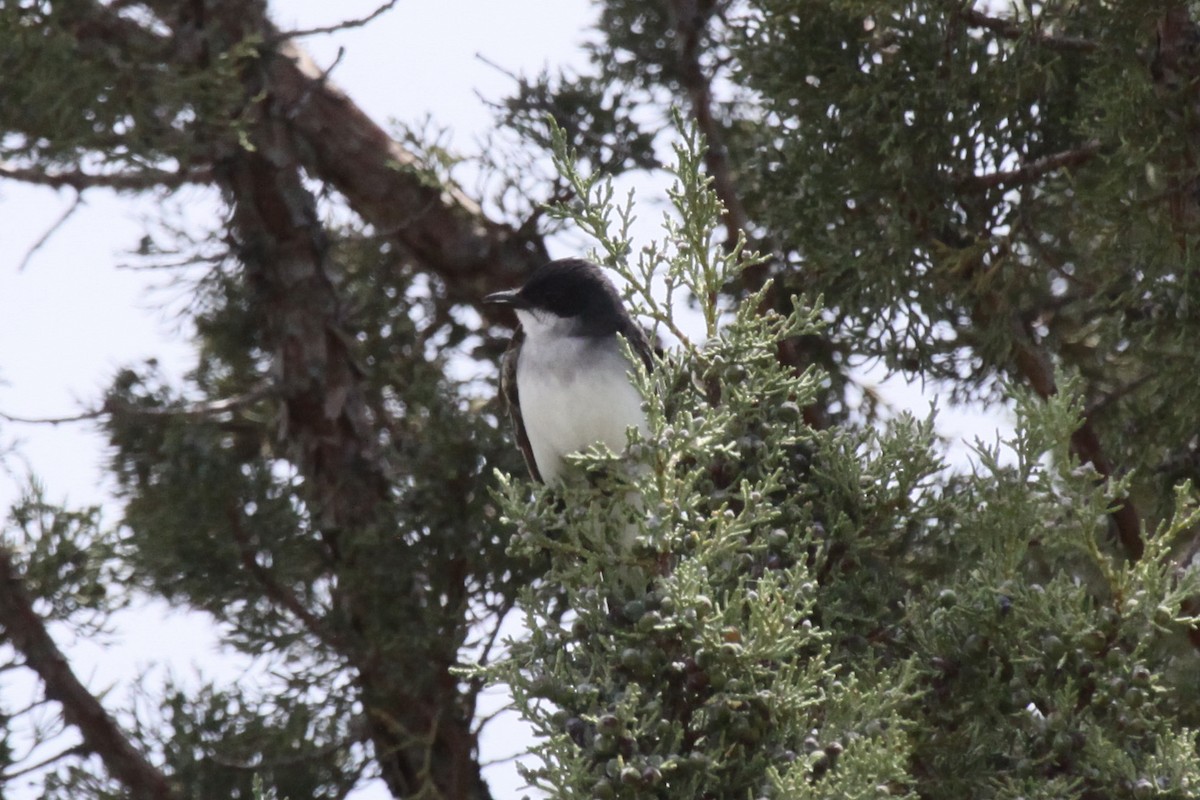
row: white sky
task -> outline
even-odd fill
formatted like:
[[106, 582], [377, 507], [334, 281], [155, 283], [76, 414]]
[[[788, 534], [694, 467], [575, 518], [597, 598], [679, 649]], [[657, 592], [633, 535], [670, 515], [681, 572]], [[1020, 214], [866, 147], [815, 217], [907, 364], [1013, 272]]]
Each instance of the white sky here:
[[[72, 193], [0, 182], [0, 411], [26, 417], [66, 416], [94, 406], [118, 367], [156, 357], [168, 375], [179, 375], [191, 366], [186, 328], [160, 305], [175, 293], [150, 291], [164, 276], [118, 269], [123, 253], [133, 249], [158, 209], [155, 204], [96, 192], [20, 270], [25, 254], [73, 201]], [[467, 152], [491, 125], [492, 115], [478, 95], [497, 100], [513, 89], [509, 79], [476, 57], [477, 53], [511, 71], [533, 76], [544, 67], [586, 63], [580, 47], [593, 14], [589, 0], [402, 0], [392, 11], [363, 28], [304, 40], [319, 66], [330, 66], [341, 46], [346, 52], [330, 77], [378, 121], [418, 121], [427, 115], [453, 131], [456, 147]], [[64, 642], [78, 672], [92, 688], [126, 687], [140, 671], [157, 680], [169, 669], [182, 679], [201, 673], [233, 680], [243, 673], [244, 662], [220, 652], [204, 619], [153, 605], [120, 615], [120, 629], [107, 648], [95, 642]], [[51, 501], [67, 498], [73, 504], [104, 503], [110, 523], [119, 515], [104, 471], [105, 443], [89, 422], [55, 427], [0, 424], [0, 447], [18, 439], [24, 461], [9, 459], [6, 466], [13, 474], [0, 473], [0, 508], [8, 509], [27, 466], [46, 483]], [[361, 16], [376, 8], [377, 0], [276, 0], [272, 5], [275, 21], [284, 29], [307, 28]], [[513, 724], [494, 724], [485, 743], [484, 761], [521, 751], [527, 738]], [[487, 777], [497, 798], [520, 797], [520, 783], [510, 762], [489, 769]], [[210, 223], [216, 210], [203, 190], [188, 190], [180, 198], [198, 224]], [[981, 424], [976, 414], [943, 414], [940, 429], [950, 436], [975, 435]], [[886, 394], [898, 405], [924, 413], [928, 405], [915, 390], [890, 381]], [[9, 681], [0, 695], [0, 706], [20, 706], [31, 684]], [[359, 800], [387, 796], [378, 786], [358, 794]], [[109, 706], [125, 701], [121, 688], [109, 694]], [[659, 215], [647, 208], [646, 219]]]

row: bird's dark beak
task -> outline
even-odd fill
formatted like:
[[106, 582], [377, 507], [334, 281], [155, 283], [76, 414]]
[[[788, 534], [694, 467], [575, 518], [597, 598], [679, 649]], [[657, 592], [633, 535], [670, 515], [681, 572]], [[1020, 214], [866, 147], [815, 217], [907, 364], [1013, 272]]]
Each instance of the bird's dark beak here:
[[507, 306], [517, 308], [525, 308], [526, 304], [519, 294], [519, 290], [508, 290], [487, 295], [483, 299], [483, 303], [487, 304]]

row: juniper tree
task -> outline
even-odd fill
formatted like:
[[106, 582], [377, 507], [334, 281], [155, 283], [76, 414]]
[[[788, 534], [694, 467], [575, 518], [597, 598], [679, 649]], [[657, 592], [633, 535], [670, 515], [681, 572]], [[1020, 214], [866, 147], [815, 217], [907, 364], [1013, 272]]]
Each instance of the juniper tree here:
[[[551, 146], [537, 115], [561, 110], [556, 97], [593, 89], [592, 102], [565, 106], [584, 163], [608, 165], [603, 135], [638, 117], [632, 103], [681, 97], [713, 144], [704, 163], [721, 201], [725, 247], [745, 235], [770, 258], [728, 278], [733, 303], [795, 315], [794, 294], [823, 295], [825, 328], [796, 337], [763, 335], [758, 346], [797, 368], [820, 363], [826, 392], [791, 390], [817, 430], [791, 429], [814, 440], [800, 501], [813, 503], [818, 545], [804, 521], [780, 526], [776, 541], [809, 570], [814, 590], [791, 590], [797, 613], [822, 632], [832, 652], [818, 659], [843, 681], [867, 681], [891, 669], [904, 735], [891, 752], [898, 770], [878, 791], [936, 796], [1194, 796], [1196, 790], [1194, 561], [1197, 539], [1187, 479], [1197, 411], [1191, 396], [1190, 300], [1193, 25], [1181, 4], [1046, 4], [997, 15], [959, 3], [604, 3], [594, 74], [582, 83], [563, 76], [525, 85], [507, 107], [513, 126]], [[770, 746], [721, 750], [702, 726], [716, 707], [754, 708], [750, 695], [707, 687], [680, 713], [663, 712], [706, 644], [705, 628], [674, 617], [677, 576], [695, 567], [667, 535], [647, 535], [648, 562], [673, 564], [630, 616], [670, 599], [671, 622], [645, 624], [591, 614], [551, 630], [511, 666], [546, 739], [547, 767], [535, 777], [559, 796], [585, 791], [688, 797], [695, 787], [687, 758], [733, 767], [753, 758], [759, 783], [710, 780], [711, 796], [837, 794], [859, 771], [841, 758], [866, 731], [841, 718], [828, 730], [818, 708], [807, 743], [780, 719]], [[846, 413], [853, 356], [944, 386], [950, 398], [1017, 408], [1020, 422], [1007, 462], [992, 445], [979, 444], [967, 475], [940, 468], [928, 426], [859, 427]], [[752, 565], [770, 537], [737, 530], [747, 502], [728, 500], [745, 559], [707, 572], [708, 632], [745, 622], [747, 599], [762, 578]], [[705, 470], [721, 460], [697, 441], [655, 440], [661, 459]], [[700, 418], [739, 413], [738, 401], [714, 389], [688, 396]], [[658, 400], [657, 381], [647, 399], [658, 423], [675, 431], [690, 401]], [[725, 340], [679, 354], [700, 384]], [[767, 706], [818, 691], [819, 675], [772, 687]], [[566, 585], [595, 585], [604, 575], [562, 563]], [[556, 528], [529, 525], [520, 507], [508, 506], [518, 528]], [[737, 316], [724, 334], [732, 342], [744, 335]], [[696, 525], [691, 518], [672, 517], [667, 531]], [[735, 383], [746, 391], [756, 376], [739, 370]], [[716, 314], [714, 295], [699, 294], [700, 306]], [[743, 294], [770, 277], [765, 296]], [[760, 418], [770, 402], [740, 412]], [[656, 777], [668, 762], [678, 781]], [[701, 541], [726, 541], [717, 529]]]
[[[1191, 292], [1194, 33], [1186, 5], [1162, 2], [1061, 3], [997, 10], [954, 2], [603, 2], [587, 74], [521, 83], [502, 118], [521, 135], [499, 177], [499, 222], [447, 178], [439, 143], [390, 137], [338, 91], [254, 2], [71, 2], [0, 6], [2, 177], [72, 189], [168, 192], [184, 184], [211, 185], [227, 215], [203, 242], [148, 239], [149, 261], [190, 260], [197, 359], [181, 384], [142, 364], [122, 369], [95, 414], [111, 439], [124, 516], [118, 529], [31, 492], [7, 524], [0, 600], [7, 637], [84, 738], [48, 767], [47, 796], [337, 796], [379, 775], [393, 796], [488, 797], [474, 748], [479, 677], [452, 669], [476, 661], [520, 589], [531, 631], [499, 672], [544, 738], [534, 780], [557, 796], [1195, 796], [1197, 715], [1193, 610], [1196, 527], [1186, 480], [1195, 470]], [[641, 381], [652, 423], [624, 464], [596, 452], [579, 460], [584, 478], [556, 494], [518, 481], [519, 462], [484, 383], [504, 333], [466, 310], [547, 259], [542, 235], [557, 224], [589, 231], [648, 319], [680, 343]], [[137, 590], [211, 614], [232, 646], [273, 659], [281, 684], [166, 689], [115, 722], [67, 671], [36, 611], [60, 625], [93, 625]], [[929, 419], [882, 420], [856, 386], [864, 358], [962, 399], [1018, 411], [1017, 438], [1003, 447], [978, 444], [971, 471], [949, 470]], [[662, 246], [643, 252], [605, 224], [604, 176], [654, 167], [679, 142], [677, 206]], [[566, 507], [638, 524], [640, 547], [624, 556]], [[575, 149], [546, 179], [526, 166], [552, 145], [547, 110]], [[705, 330], [690, 340], [676, 314], [691, 301]], [[552, 226], [537, 203], [564, 197], [571, 212]], [[1, 752], [10, 777], [24, 768], [8, 736]], [[650, 292], [666, 278], [678, 304]], [[23, 698], [4, 710], [26, 719]]]
[[[529, 633], [490, 674], [511, 684], [517, 703], [541, 735], [540, 764], [525, 770], [530, 783], [553, 797], [1082, 797], [1195, 796], [1200, 792], [1195, 651], [1188, 645], [1186, 601], [1200, 589], [1200, 572], [1180, 568], [1170, 554], [1194, 536], [1200, 515], [1190, 483], [1177, 486], [1173, 510], [1146, 538], [1146, 557], [1134, 562], [1113, 551], [1108, 517], [1127, 486], [1105, 481], [1071, 449], [1083, 419], [1077, 377], [1045, 403], [1027, 390], [1008, 388], [1019, 420], [1011, 441], [975, 445], [973, 469], [964, 473], [948, 467], [934, 445], [933, 422], [904, 415], [883, 425], [815, 429], [800, 411], [819, 396], [822, 379], [815, 366], [798, 372], [778, 360], [780, 341], [819, 331], [821, 314], [795, 297], [791, 316], [762, 310], [769, 286], [726, 308], [719, 295], [753, 259], [718, 246], [719, 201], [699, 169], [704, 155], [693, 137], [676, 146], [675, 184], [664, 242], [635, 252], [627, 238], [631, 207], [612, 208], [612, 188], [597, 176], [579, 174], [557, 131], [557, 161], [583, 205], [557, 210], [597, 237], [598, 255], [623, 276], [646, 318], [683, 336], [662, 296], [683, 285], [700, 300], [705, 338], [688, 340], [639, 377], [649, 420], [645, 437], [630, 430], [629, 462], [594, 450], [577, 458], [575, 478], [556, 490], [505, 478], [502, 506], [514, 530], [511, 550], [529, 555], [549, 553], [549, 569], [521, 598]], [[638, 529], [632, 553], [619, 543], [630, 520]], [[651, 275], [666, 283], [652, 292]]]

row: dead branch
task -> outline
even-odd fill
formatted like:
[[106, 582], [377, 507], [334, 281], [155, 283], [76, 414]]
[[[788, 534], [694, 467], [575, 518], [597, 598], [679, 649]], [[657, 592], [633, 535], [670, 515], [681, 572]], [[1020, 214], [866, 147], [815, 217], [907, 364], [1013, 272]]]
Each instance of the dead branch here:
[[17, 271], [22, 273], [36, 254], [74, 214], [84, 203], [82, 194], [77, 193], [72, 203], [59, 217], [39, 238], [27, 251], [18, 266]]
[[297, 30], [280, 33], [271, 43], [276, 44], [286, 40], [315, 35], [332, 33], [364, 26], [390, 10], [397, 4], [398, 0], [389, 0], [365, 16], [340, 22], [332, 25]]

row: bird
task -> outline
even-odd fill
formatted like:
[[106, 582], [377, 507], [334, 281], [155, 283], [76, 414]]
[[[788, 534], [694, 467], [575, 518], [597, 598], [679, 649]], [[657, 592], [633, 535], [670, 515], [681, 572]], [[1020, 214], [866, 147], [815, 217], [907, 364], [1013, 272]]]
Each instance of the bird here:
[[626, 357], [620, 340], [627, 342], [634, 357], [650, 371], [653, 363], [652, 348], [645, 332], [625, 307], [615, 287], [599, 266], [581, 258], [553, 260], [535, 269], [520, 288], [486, 295], [484, 303], [513, 308], [519, 322], [501, 364], [501, 390], [506, 399], [515, 437], [533, 480], [548, 484], [561, 482], [569, 466], [565, 456], [602, 443], [615, 452], [624, 451], [628, 427], [647, 433], [647, 421], [642, 398], [630, 375], [637, 366]]

